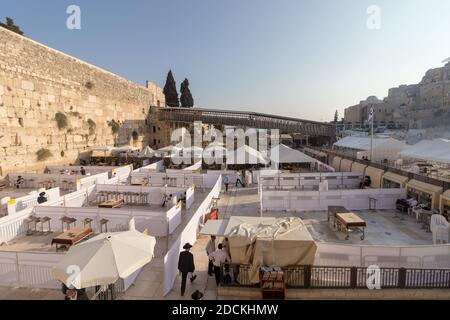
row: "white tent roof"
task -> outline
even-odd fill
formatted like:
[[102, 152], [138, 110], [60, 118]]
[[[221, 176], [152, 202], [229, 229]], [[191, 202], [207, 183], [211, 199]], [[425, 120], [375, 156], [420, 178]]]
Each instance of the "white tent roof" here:
[[155, 151], [151, 148], [148, 146], [147, 146], [140, 152], [139, 157], [152, 157], [155, 153]]
[[[66, 255], [56, 265], [53, 270], [53, 276], [64, 283], [68, 286], [73, 284], [77, 289], [114, 283], [120, 278], [124, 279], [148, 263], [152, 260], [156, 239], [135, 230], [115, 233], [103, 233], [93, 238], [71, 247]], [[73, 277], [73, 266], [77, 266], [80, 277]]]
[[270, 159], [277, 163], [312, 163], [317, 162], [317, 160], [297, 150], [295, 150], [283, 144], [279, 144], [270, 150]]
[[400, 157], [407, 158], [411, 158], [415, 159], [432, 161], [446, 163], [450, 163], [450, 140], [442, 139], [435, 139], [433, 140], [423, 140], [414, 145], [409, 147], [405, 149], [400, 153]]
[[[348, 136], [344, 138], [337, 141], [334, 146], [347, 148], [367, 151], [371, 149], [370, 148], [371, 141], [370, 137], [360, 137]], [[391, 146], [395, 146], [405, 148], [408, 146], [404, 142], [391, 138], [378, 138], [374, 137], [372, 142], [374, 149], [379, 147], [388, 145]]]
[[227, 163], [232, 164], [254, 164], [258, 163], [263, 164], [267, 164], [268, 160], [263, 156], [261, 152], [252, 148], [247, 145], [244, 145], [236, 150], [228, 150], [226, 156], [227, 154]]

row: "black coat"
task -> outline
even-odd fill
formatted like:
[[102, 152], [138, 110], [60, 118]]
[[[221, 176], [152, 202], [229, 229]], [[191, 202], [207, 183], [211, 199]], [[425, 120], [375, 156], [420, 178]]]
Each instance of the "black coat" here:
[[195, 269], [194, 260], [193, 254], [187, 251], [182, 251], [179, 256], [178, 267], [179, 271], [182, 272], [188, 273], [189, 272], [194, 272]]

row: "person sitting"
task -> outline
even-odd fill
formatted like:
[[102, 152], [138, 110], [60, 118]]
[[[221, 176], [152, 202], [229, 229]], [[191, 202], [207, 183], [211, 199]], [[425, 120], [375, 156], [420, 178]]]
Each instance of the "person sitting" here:
[[15, 185], [16, 183], [16, 188], [20, 188], [25, 181], [23, 177], [19, 175], [17, 179]]
[[39, 195], [39, 197], [37, 199], [38, 204], [40, 204], [46, 202], [47, 202], [48, 198], [47, 200], [46, 194], [45, 192], [41, 192]]
[[82, 168], [81, 166], [80, 171], [81, 175], [86, 175], [86, 171], [83, 166]]

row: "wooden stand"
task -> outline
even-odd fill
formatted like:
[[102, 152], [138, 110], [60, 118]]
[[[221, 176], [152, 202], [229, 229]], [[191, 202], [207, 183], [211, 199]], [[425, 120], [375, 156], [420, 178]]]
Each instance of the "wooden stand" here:
[[285, 288], [284, 273], [281, 271], [271, 271], [262, 273], [261, 281], [262, 299], [280, 299], [285, 300]]

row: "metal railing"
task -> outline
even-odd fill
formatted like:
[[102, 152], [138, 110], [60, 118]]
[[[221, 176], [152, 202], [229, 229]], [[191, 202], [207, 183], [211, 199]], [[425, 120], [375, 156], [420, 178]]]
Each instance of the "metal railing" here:
[[[306, 289], [368, 289], [368, 281], [376, 279], [381, 288], [435, 289], [450, 288], [450, 269], [428, 269], [406, 268], [379, 268], [378, 274], [374, 274], [373, 269], [368, 273], [368, 267], [319, 266], [303, 265], [280, 268], [284, 271], [285, 282], [287, 288]], [[228, 270], [235, 270], [225, 272], [225, 264], [221, 269], [221, 286], [259, 287], [260, 283], [251, 283], [249, 274], [251, 269], [251, 265], [243, 265], [231, 264]], [[230, 274], [231, 282], [224, 281], [224, 274]], [[236, 270], [240, 271], [236, 276]]]
[[[450, 182], [427, 176], [410, 172], [388, 165], [370, 161], [358, 159], [353, 156], [332, 150], [321, 148], [315, 148], [315, 149], [326, 153], [330, 156], [336, 156], [356, 162], [365, 165], [370, 166], [386, 171], [398, 174], [409, 178], [407, 179], [413, 179], [437, 186], [442, 187], [444, 191], [450, 189]], [[308, 148], [313, 148], [312, 146]]]

